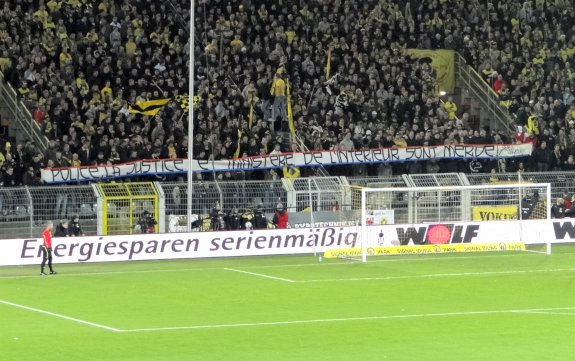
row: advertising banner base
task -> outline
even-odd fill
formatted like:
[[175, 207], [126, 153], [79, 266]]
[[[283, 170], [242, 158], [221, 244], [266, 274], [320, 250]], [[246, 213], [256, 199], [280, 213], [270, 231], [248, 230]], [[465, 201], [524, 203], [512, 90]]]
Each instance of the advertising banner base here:
[[[508, 251], [521, 251], [525, 250], [525, 246], [522, 242], [517, 242], [503, 243], [463, 244], [448, 244], [426, 245], [401, 246], [379, 247], [371, 247], [366, 250], [368, 256], [412, 255], [431, 254], [459, 253], [468, 252]], [[347, 249], [339, 249], [329, 250], [324, 253], [324, 258], [362, 257], [362, 248], [349, 248]]]

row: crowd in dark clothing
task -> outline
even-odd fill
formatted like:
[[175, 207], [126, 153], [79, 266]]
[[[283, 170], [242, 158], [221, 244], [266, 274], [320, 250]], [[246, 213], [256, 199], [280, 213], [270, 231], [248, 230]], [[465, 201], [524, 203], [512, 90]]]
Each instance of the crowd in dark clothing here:
[[[564, 0], [531, 1], [503, 0], [486, 4], [480, 1], [350, 0], [275, 1], [251, 0], [197, 0], [194, 48], [195, 85], [194, 154], [197, 159], [223, 159], [303, 149], [288, 139], [286, 97], [289, 85], [295, 128], [304, 145], [311, 150], [354, 149], [417, 145], [531, 142], [536, 149], [532, 157], [508, 162], [422, 162], [354, 166], [353, 174], [426, 173], [456, 170], [475, 172], [530, 170], [572, 170], [575, 151], [575, 75], [575, 15], [572, 2]], [[188, 92], [189, 13], [188, 2], [141, 0], [63, 0], [5, 0], [0, 11], [0, 69], [33, 112], [33, 117], [51, 141], [47, 150], [41, 153], [33, 143], [0, 145], [4, 160], [2, 175], [4, 185], [38, 184], [40, 168], [114, 164], [145, 158], [185, 158], [188, 153], [186, 112], [173, 100], [154, 117], [130, 113], [129, 106], [143, 100], [175, 98]], [[456, 50], [486, 79], [520, 127], [516, 135], [477, 127], [465, 108], [459, 111], [451, 99], [442, 99], [437, 93], [436, 71], [428, 63], [407, 56], [408, 48]], [[249, 174], [217, 173], [218, 179], [274, 178], [269, 172]], [[325, 69], [329, 53], [330, 73]]]

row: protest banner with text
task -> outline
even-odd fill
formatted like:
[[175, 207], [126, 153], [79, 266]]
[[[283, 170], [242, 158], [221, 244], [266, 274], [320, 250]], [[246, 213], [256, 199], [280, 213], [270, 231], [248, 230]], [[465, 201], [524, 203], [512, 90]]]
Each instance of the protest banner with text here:
[[[236, 159], [211, 161], [207, 160], [192, 160], [192, 171], [197, 172], [248, 171], [288, 167], [327, 166], [354, 164], [364, 164], [417, 161], [452, 159], [491, 159], [508, 158], [530, 156], [532, 149], [531, 143], [517, 145], [446, 145], [419, 147], [387, 148], [350, 151], [319, 151], [295, 153], [287, 153], [263, 156], [258, 156]], [[185, 159], [153, 159], [106, 166], [87, 166], [63, 168], [46, 168], [41, 171], [42, 180], [47, 183], [53, 183], [91, 181], [124, 177], [182, 173], [188, 172], [189, 162]]]

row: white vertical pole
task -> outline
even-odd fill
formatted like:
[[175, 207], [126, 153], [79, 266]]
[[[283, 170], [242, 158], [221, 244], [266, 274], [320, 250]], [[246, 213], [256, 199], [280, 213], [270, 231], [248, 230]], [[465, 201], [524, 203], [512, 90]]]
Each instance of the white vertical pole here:
[[366, 214], [367, 216], [366, 207], [367, 207], [366, 202], [366, 190], [365, 188], [361, 190], [361, 218], [360, 222], [361, 225], [359, 234], [362, 250], [362, 261], [364, 264], [367, 260], [367, 241], [368, 243], [367, 234], [367, 229]]
[[[523, 199], [522, 191], [522, 187], [520, 183], [518, 186], [518, 195], [519, 201], [518, 214], [519, 226], [519, 230], [520, 242], [523, 242], [523, 228], [522, 209], [522, 197]], [[519, 174], [519, 180], [520, 178], [520, 172]]]
[[187, 228], [188, 232], [191, 232], [192, 228], [191, 224], [192, 212], [193, 168], [192, 170], [193, 162], [193, 137], [194, 133], [193, 130], [194, 108], [193, 104], [194, 94], [194, 58], [195, 20], [195, 0], [190, 0], [190, 16], [189, 43], [188, 41], [189, 49], [189, 97], [188, 102], [189, 106], [188, 117], [188, 171], [187, 176], [188, 180], [187, 185], [188, 189], [187, 194]]
[[311, 185], [311, 180], [312, 179], [308, 178], [308, 195], [310, 211], [310, 224], [313, 229], [314, 225], [314, 218], [313, 211], [314, 213], [313, 206], [313, 199]]
[[438, 217], [437, 222], [440, 223], [442, 222], [441, 215], [441, 210], [442, 206], [441, 201], [443, 192], [440, 189], [437, 194], [438, 202]]
[[[308, 178], [308, 196], [310, 215], [310, 227], [314, 229], [314, 220], [313, 211], [314, 213], [313, 206], [313, 199], [311, 189], [311, 180], [312, 179]], [[317, 255], [317, 248], [316, 250], [317, 239], [314, 243], [314, 257], [318, 256]]]
[[[551, 204], [552, 199], [551, 194], [551, 185], [547, 183], [546, 190], [546, 200], [547, 202], [546, 217], [549, 221], [551, 218]], [[551, 245], [552, 240], [553, 239], [549, 238], [547, 239], [546, 240], [546, 255], [550, 255], [552, 251], [552, 243]]]
[[546, 199], [547, 203], [546, 212], [546, 217], [547, 219], [551, 219], [551, 207], [552, 203], [551, 190], [551, 186], [552, 185], [548, 184], [546, 186]]

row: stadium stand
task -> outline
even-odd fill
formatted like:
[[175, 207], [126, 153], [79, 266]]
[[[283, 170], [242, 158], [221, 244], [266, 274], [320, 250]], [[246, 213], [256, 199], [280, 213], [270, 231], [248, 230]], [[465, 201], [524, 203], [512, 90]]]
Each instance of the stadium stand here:
[[[533, 142], [535, 151], [531, 158], [502, 164], [418, 163], [354, 167], [354, 174], [420, 173], [457, 170], [489, 172], [493, 169], [512, 171], [525, 167], [529, 170], [572, 169], [575, 152], [575, 103], [574, 88], [575, 22], [572, 2], [563, 0], [529, 1], [505, 0], [489, 3], [479, 1], [347, 0], [284, 1], [242, 0], [196, 0], [195, 68], [196, 108], [194, 154], [203, 159], [270, 153], [279, 145], [281, 151], [290, 150], [285, 141], [286, 122], [285, 99], [286, 86], [291, 85], [294, 123], [307, 148], [314, 150], [456, 143]], [[43, 155], [32, 142], [2, 147], [4, 186], [9, 178], [19, 185], [31, 167], [36, 177], [26, 177], [27, 184], [36, 184], [38, 171], [41, 167], [118, 163], [135, 159], [185, 157], [188, 148], [183, 96], [187, 92], [188, 26], [190, 16], [187, 2], [140, 0], [97, 1], [73, 0], [4, 0], [0, 16], [0, 69], [31, 109], [34, 118], [52, 141]], [[432, 67], [406, 55], [406, 48], [455, 49], [491, 84], [505, 107], [516, 117], [517, 134], [496, 133], [489, 129], [477, 129], [449, 98], [443, 103], [436, 93]], [[145, 116], [132, 112], [137, 106], [141, 114], [151, 100], [174, 99], [156, 115]], [[330, 47], [331, 73], [326, 77], [326, 58]], [[233, 174], [221, 174], [220, 179], [237, 179]], [[249, 124], [250, 106], [254, 106], [253, 124]], [[266, 178], [270, 175], [255, 173], [252, 177]], [[11, 164], [14, 176], [6, 175]]]

